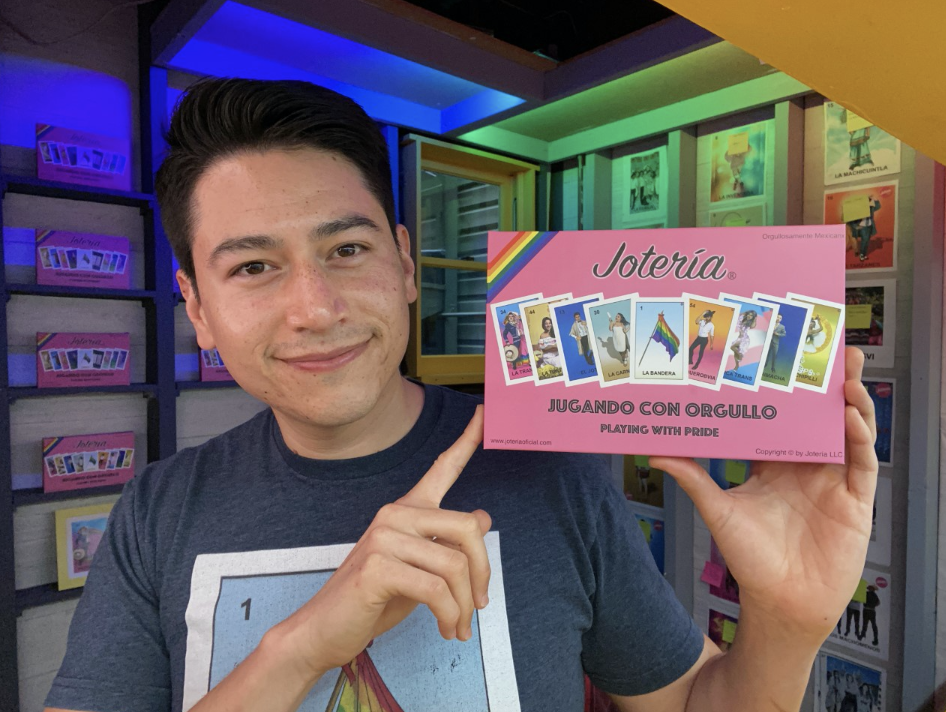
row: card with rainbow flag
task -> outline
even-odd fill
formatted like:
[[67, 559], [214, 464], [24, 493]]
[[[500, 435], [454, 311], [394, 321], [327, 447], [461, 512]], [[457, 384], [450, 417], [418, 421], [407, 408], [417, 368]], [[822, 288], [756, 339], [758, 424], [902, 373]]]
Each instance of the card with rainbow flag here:
[[[537, 317], [529, 324], [529, 304], [524, 307], [527, 347], [535, 374], [552, 361], [569, 359], [589, 371], [606, 366], [616, 382], [603, 384], [600, 376], [586, 379], [552, 378], [510, 383], [504, 346], [492, 329], [486, 332], [484, 448], [626, 454], [635, 453], [727, 459], [838, 462], [844, 461], [843, 314], [829, 339], [812, 324], [779, 319], [771, 304], [771, 319], [760, 318], [752, 296], [758, 292], [774, 295], [787, 304], [843, 302], [845, 239], [844, 226], [754, 227], [738, 227], [540, 232], [490, 232], [488, 240], [487, 307], [527, 300], [542, 305], [538, 295], [593, 295], [580, 298], [582, 308], [565, 308], [559, 320]], [[740, 368], [756, 370], [777, 358], [796, 365], [797, 349], [818, 350], [827, 368], [820, 388], [745, 388], [736, 378]], [[718, 378], [710, 388], [699, 379], [701, 362], [730, 365], [733, 378]], [[730, 320], [715, 324], [715, 309], [687, 309], [696, 299], [701, 304], [731, 304]], [[790, 379], [805, 377], [797, 367]]]

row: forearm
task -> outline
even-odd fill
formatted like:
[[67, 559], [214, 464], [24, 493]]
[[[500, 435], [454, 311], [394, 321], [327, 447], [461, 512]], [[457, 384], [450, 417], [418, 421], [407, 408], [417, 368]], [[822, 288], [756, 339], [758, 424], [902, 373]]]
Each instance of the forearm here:
[[282, 630], [277, 626], [268, 632], [254, 651], [217, 685], [193, 708], [193, 712], [295, 712], [321, 676], [309, 669], [291, 655]]
[[732, 710], [751, 710], [755, 712], [797, 712], [800, 708], [820, 641], [801, 638], [786, 626], [776, 625], [770, 620], [753, 616], [751, 607], [743, 604], [736, 637], [728, 653], [713, 658], [706, 663], [698, 675], [686, 706], [686, 712], [728, 712]]

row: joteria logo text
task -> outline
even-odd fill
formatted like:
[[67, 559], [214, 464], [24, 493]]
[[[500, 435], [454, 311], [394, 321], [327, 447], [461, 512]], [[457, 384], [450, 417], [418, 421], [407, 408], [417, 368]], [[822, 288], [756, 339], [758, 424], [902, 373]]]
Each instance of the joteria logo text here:
[[622, 242], [607, 268], [602, 272], [600, 264], [596, 263], [592, 269], [593, 276], [600, 279], [606, 278], [616, 270], [620, 278], [660, 279], [672, 275], [678, 279], [693, 280], [723, 280], [728, 272], [724, 266], [725, 257], [721, 255], [710, 255], [704, 258], [705, 248], [697, 249], [692, 256], [682, 255], [676, 250], [671, 256], [656, 253], [656, 248], [653, 244], [639, 256], [632, 254], [625, 255], [628, 246]]

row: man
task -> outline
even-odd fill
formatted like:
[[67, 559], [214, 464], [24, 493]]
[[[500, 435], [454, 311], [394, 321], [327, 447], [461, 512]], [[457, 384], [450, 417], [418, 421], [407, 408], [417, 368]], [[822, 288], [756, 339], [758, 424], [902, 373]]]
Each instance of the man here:
[[775, 371], [777, 357], [780, 339], [785, 336], [787, 332], [785, 327], [781, 324], [783, 315], [779, 314], [776, 318], [776, 323], [773, 331], [764, 369], [764, 372], [771, 373]]
[[[698, 326], [697, 335], [691, 344], [689, 351], [689, 366], [691, 370], [698, 368], [702, 360], [707, 344], [713, 351], [714, 345], [715, 326], [712, 321], [715, 312], [707, 309], [695, 323]], [[694, 351], [699, 347], [699, 353], [695, 365], [693, 362]]]
[[575, 339], [579, 354], [583, 356], [588, 364], [593, 365], [594, 361], [588, 338], [589, 334], [587, 323], [579, 312], [575, 312], [573, 316], [574, 322], [570, 330], [570, 335]]
[[874, 585], [868, 585], [866, 588], [866, 599], [863, 605], [862, 627], [857, 636], [859, 640], [863, 640], [867, 635], [868, 624], [873, 628], [873, 637], [872, 646], [878, 646], [878, 629], [876, 621], [876, 610], [881, 602], [879, 597], [876, 592], [879, 589]]
[[388, 710], [456, 709], [461, 706], [479, 709], [580, 710], [586, 674], [626, 712], [778, 711], [799, 706], [815, 654], [858, 583], [867, 549], [876, 475], [872, 402], [859, 381], [863, 358], [855, 349], [847, 354], [847, 466], [760, 463], [740, 495], [723, 491], [690, 459], [654, 458], [651, 465], [670, 472], [693, 498], [743, 589], [739, 634], [726, 656], [699, 633], [661, 576], [605, 465], [593, 457], [480, 449], [482, 420], [474, 398], [408, 381], [398, 373], [408, 337], [408, 304], [417, 296], [407, 231], [394, 223], [386, 147], [373, 122], [351, 100], [307, 83], [215, 80], [192, 86], [172, 117], [168, 153], [156, 181], [163, 220], [182, 267], [178, 279], [201, 349], [218, 348], [236, 381], [270, 408], [221, 437], [155, 464], [129, 483], [114, 510], [71, 626], [68, 651], [46, 702], [50, 709], [148, 712], [180, 709], [279, 712], [368, 706]]

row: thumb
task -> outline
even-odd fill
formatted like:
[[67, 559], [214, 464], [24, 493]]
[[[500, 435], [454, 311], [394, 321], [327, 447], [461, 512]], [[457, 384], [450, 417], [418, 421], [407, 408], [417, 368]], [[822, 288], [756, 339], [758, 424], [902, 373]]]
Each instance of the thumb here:
[[692, 500], [707, 526], [713, 532], [716, 522], [726, 517], [730, 504], [727, 496], [705, 470], [693, 460], [688, 458], [662, 457], [649, 457], [651, 467], [663, 470], [673, 478]]
[[492, 520], [489, 514], [483, 510], [477, 510], [471, 512], [476, 518], [480, 528], [481, 534], [485, 536], [489, 531], [492, 525]]

